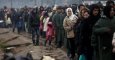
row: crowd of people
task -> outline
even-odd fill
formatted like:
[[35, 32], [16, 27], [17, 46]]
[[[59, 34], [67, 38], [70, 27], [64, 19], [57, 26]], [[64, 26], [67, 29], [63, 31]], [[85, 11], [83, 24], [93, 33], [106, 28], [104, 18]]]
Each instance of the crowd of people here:
[[[39, 10], [38, 7], [30, 8], [26, 7], [19, 9], [13, 9], [15, 8], [8, 9], [6, 6], [5, 8], [0, 10], [0, 20], [3, 20], [4, 22], [4, 27], [7, 28], [12, 28], [12, 31], [15, 32], [16, 27], [17, 29], [18, 34], [20, 34], [22, 32], [26, 32], [30, 34], [32, 34], [32, 41], [34, 46], [39, 46], [39, 41], [41, 37], [44, 38], [45, 38], [44, 45], [45, 46], [49, 45], [49, 47], [52, 43], [52, 40], [56, 41], [55, 42], [56, 47], [59, 48], [63, 47], [65, 45], [66, 47], [67, 55], [70, 59], [71, 60], [110, 60], [114, 60], [115, 58], [115, 50], [112, 49], [115, 47], [115, 46], [113, 46], [115, 43], [112, 43], [113, 37], [113, 35], [115, 31], [115, 6], [114, 1], [107, 1], [106, 6], [102, 6], [104, 5], [100, 3], [89, 5], [85, 5], [81, 4], [77, 6], [77, 5], [62, 6], [46, 7], [40, 6]], [[77, 59], [76, 57], [77, 55]]]

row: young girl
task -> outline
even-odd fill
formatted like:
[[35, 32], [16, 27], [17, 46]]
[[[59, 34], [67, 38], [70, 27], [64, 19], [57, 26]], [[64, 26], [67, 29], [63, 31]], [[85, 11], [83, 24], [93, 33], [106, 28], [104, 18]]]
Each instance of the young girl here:
[[46, 12], [44, 13], [43, 24], [43, 38], [47, 38], [46, 37], [47, 25], [48, 25], [49, 19], [51, 17], [48, 16], [48, 12]]
[[43, 11], [41, 16], [40, 17], [40, 28], [39, 26], [40, 30], [40, 36], [43, 37], [43, 22], [45, 11]]
[[46, 32], [46, 36], [45, 47], [47, 43], [49, 40], [49, 46], [50, 46], [53, 39], [54, 33], [53, 25], [52, 22], [49, 21], [47, 27], [48, 27]]

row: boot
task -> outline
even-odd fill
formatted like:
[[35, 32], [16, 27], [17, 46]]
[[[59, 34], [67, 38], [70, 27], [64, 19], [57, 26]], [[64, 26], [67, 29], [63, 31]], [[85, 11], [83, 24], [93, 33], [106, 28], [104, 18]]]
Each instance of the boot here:
[[49, 47], [51, 44], [51, 40], [49, 40]]
[[46, 46], [47, 40], [45, 40], [44, 45], [45, 46]]
[[32, 40], [33, 42], [34, 47], [36, 44], [35, 45], [35, 40]]
[[36, 40], [36, 46], [39, 46], [39, 40]]

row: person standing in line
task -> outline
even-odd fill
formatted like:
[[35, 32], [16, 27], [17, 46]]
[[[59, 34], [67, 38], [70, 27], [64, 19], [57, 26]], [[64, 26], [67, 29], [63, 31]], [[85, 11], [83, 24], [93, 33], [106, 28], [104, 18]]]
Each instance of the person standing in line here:
[[46, 34], [48, 27], [48, 25], [47, 27], [50, 17], [48, 16], [48, 12], [45, 12], [43, 20], [43, 37], [46, 38]]
[[11, 9], [12, 13], [11, 15], [12, 27], [12, 32], [15, 32], [16, 27], [17, 29], [17, 24], [16, 26], [18, 19], [18, 13], [15, 9]]
[[[69, 58], [73, 60], [75, 57], [75, 42], [74, 38], [75, 38], [74, 30], [74, 26], [77, 21], [78, 17], [77, 19], [77, 16], [74, 15], [72, 9], [71, 8], [67, 8], [66, 12], [67, 14], [68, 15], [64, 18], [63, 25], [63, 26], [67, 34], [67, 42], [68, 40], [67, 45], [67, 50], [71, 52], [68, 54], [67, 52], [68, 56], [68, 57], [71, 57]], [[71, 55], [72, 56], [70, 56], [70, 55]]]
[[64, 40], [64, 35], [63, 31], [64, 33], [63, 22], [64, 19], [62, 15], [63, 15], [62, 12], [62, 7], [60, 6], [59, 5], [56, 9], [56, 13], [53, 15], [52, 20], [54, 26], [56, 39], [55, 42], [55, 43], [57, 47], [57, 48], [61, 48], [62, 46], [62, 44]]
[[40, 32], [40, 38], [44, 37], [43, 36], [43, 23], [44, 15], [46, 11], [43, 11], [41, 16], [40, 17], [40, 28], [39, 26], [40, 30], [39, 28]]
[[[90, 28], [91, 26], [90, 35], [90, 39], [92, 35], [92, 33], [93, 27], [97, 21], [101, 18], [101, 8], [100, 10], [101, 6], [100, 8], [97, 4], [94, 4], [90, 6]], [[95, 54], [94, 47], [92, 52], [93, 56], [92, 58], [95, 59], [94, 56], [94, 52]], [[93, 46], [93, 44], [90, 45]], [[93, 42], [92, 40], [91, 43]]]
[[87, 8], [83, 8], [85, 9], [82, 9], [80, 15], [81, 13], [81, 18], [79, 18], [79, 22], [80, 20], [79, 25], [79, 26], [78, 30], [79, 34], [77, 34], [78, 39], [77, 44], [78, 42], [77, 50], [78, 58], [79, 60], [81, 56], [85, 56], [85, 59], [88, 60], [92, 60], [92, 52], [91, 39], [91, 31], [90, 20], [91, 22], [90, 17], [89, 10]]
[[31, 12], [30, 19], [29, 17], [30, 20], [29, 21], [32, 32], [32, 41], [34, 46], [40, 45], [39, 44], [39, 32], [40, 20], [39, 16], [37, 12], [38, 11], [37, 8], [34, 8]]
[[115, 60], [113, 58], [112, 47], [113, 49], [112, 44], [113, 34], [115, 31], [115, 17], [114, 16], [115, 12], [113, 6], [106, 6], [103, 11], [104, 15], [104, 16], [100, 18], [93, 28], [92, 40], [93, 42], [93, 47], [95, 50], [95, 56], [93, 57], [97, 58], [94, 60]]
[[18, 34], [21, 34], [19, 33], [24, 32], [24, 25], [23, 14], [22, 16], [23, 12], [23, 9], [20, 9], [19, 13], [18, 11], [18, 15], [17, 26]]
[[26, 8], [24, 8], [24, 11], [22, 15], [24, 23], [24, 31], [27, 32], [28, 32], [28, 16], [29, 18], [28, 9]]
[[51, 43], [54, 37], [54, 32], [53, 25], [51, 21], [49, 21], [47, 25], [46, 38], [45, 45], [45, 47], [47, 43], [49, 40], [49, 46], [51, 46]]
[[81, 10], [85, 8], [85, 5], [81, 4], [78, 6], [78, 9], [76, 15], [79, 17], [81, 17], [81, 13], [80, 15]]

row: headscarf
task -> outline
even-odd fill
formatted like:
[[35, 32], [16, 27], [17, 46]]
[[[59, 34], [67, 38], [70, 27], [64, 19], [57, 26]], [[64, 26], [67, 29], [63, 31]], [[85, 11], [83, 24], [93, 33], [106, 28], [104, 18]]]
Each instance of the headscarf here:
[[[66, 11], [68, 17], [72, 20], [73, 20], [73, 19], [75, 15], [74, 16], [72, 8], [67, 8]], [[68, 15], [68, 11], [70, 10], [72, 14], [71, 15], [71, 16]]]

